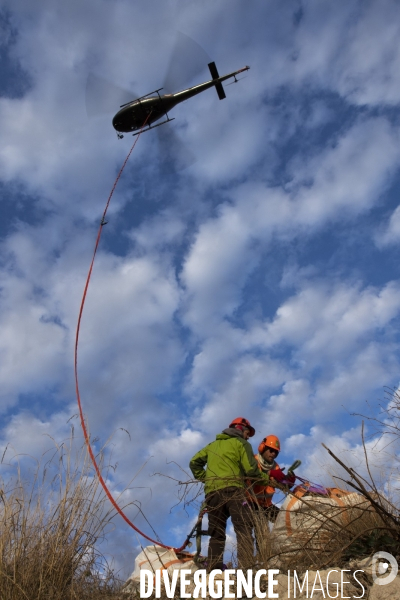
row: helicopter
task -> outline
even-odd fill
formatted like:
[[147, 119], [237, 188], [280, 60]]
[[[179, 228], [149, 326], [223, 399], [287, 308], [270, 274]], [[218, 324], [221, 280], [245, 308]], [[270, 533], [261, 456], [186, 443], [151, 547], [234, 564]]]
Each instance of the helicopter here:
[[[178, 104], [214, 86], [221, 101], [226, 97], [222, 82], [234, 77], [236, 83], [237, 82], [236, 75], [251, 69], [248, 66], [220, 77], [214, 61], [208, 64], [212, 80], [203, 83], [173, 94], [160, 94], [161, 88], [125, 104], [121, 105], [119, 110], [113, 118], [112, 123], [119, 139], [124, 138], [123, 133], [138, 131], [132, 135], [137, 135], [142, 131], [148, 131], [175, 119], [169, 117], [168, 112]], [[163, 117], [167, 117], [162, 122], [152, 125], [157, 121]], [[144, 122], [147, 127], [143, 129]]]

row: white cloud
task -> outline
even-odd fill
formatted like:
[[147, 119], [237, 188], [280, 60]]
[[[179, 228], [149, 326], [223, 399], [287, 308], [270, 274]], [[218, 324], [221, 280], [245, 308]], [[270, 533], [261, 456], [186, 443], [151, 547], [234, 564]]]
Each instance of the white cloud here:
[[131, 231], [129, 236], [133, 241], [137, 243], [141, 251], [151, 252], [155, 251], [159, 252], [160, 250], [166, 252], [171, 249], [172, 244], [180, 243], [185, 233], [185, 224], [182, 218], [177, 216], [173, 211], [167, 209], [153, 218], [146, 221], [139, 227]]
[[[358, 104], [377, 104], [386, 103], [390, 105], [398, 105], [400, 87], [397, 75], [400, 67], [400, 53], [396, 42], [400, 32], [398, 3], [392, 0], [384, 0], [378, 5], [372, 2], [362, 7], [360, 17], [349, 29], [347, 35], [346, 52], [342, 52], [339, 62], [338, 75], [338, 91]], [[379, 40], [379, 44], [371, 44], [372, 39]]]
[[[232, 358], [231, 376], [228, 381], [219, 382], [218, 390], [210, 394], [208, 402], [204, 403], [201, 409], [193, 414], [193, 421], [203, 430], [209, 432], [215, 431], [217, 424], [221, 429], [226, 428], [233, 419], [238, 416], [243, 416], [247, 418], [253, 423], [259, 423], [262, 419], [262, 411], [257, 406], [270, 390], [280, 386], [288, 379], [289, 372], [285, 364], [279, 361], [271, 360], [267, 355], [259, 358], [250, 355]], [[203, 384], [198, 381], [198, 390], [207, 390], [207, 378]], [[259, 425], [254, 425], [258, 435], [264, 435]]]
[[379, 248], [399, 243], [400, 237], [400, 206], [398, 206], [393, 212], [390, 217], [386, 227], [377, 232], [375, 238], [375, 242]]
[[[89, 396], [94, 402], [121, 394], [133, 398], [138, 394], [154, 394], [168, 387], [173, 373], [184, 357], [173, 322], [175, 312], [179, 308], [180, 294], [173, 270], [158, 259], [128, 257], [119, 259], [100, 252], [89, 289], [81, 326], [79, 350], [79, 371], [82, 386], [92, 388]], [[9, 237], [3, 248], [6, 261], [1, 280], [3, 293], [0, 299], [2, 324], [0, 338], [3, 359], [0, 374], [2, 385], [3, 408], [15, 402], [19, 394], [65, 385], [65, 378], [72, 375], [74, 337], [79, 306], [83, 291], [91, 251], [86, 240], [64, 247], [63, 259], [56, 259], [52, 253], [52, 246], [63, 242], [49, 236], [42, 241], [39, 230], [26, 228]], [[107, 400], [104, 408], [112, 409]], [[81, 250], [87, 258], [82, 262]]]
[[190, 456], [195, 454], [204, 444], [204, 441], [201, 435], [198, 431], [193, 431], [190, 429], [181, 429], [180, 433], [177, 436], [167, 430], [162, 431], [162, 439], [158, 439], [151, 444], [148, 448], [149, 455], [153, 455], [162, 456], [165, 461], [181, 461], [183, 454]]
[[[399, 152], [398, 145], [398, 132], [392, 128], [385, 119], [372, 119], [365, 122], [358, 123], [347, 132], [338, 142], [336, 147], [328, 150], [309, 163], [309, 167], [314, 174], [313, 185], [300, 191], [300, 199], [298, 220], [312, 226], [331, 217], [336, 218], [349, 215], [356, 215], [367, 210], [377, 203], [391, 176], [397, 168]], [[306, 170], [298, 173], [297, 179], [310, 177], [311, 173]]]
[[[290, 193], [268, 188], [260, 184], [247, 183], [230, 192], [235, 202], [223, 204], [216, 217], [211, 218], [201, 226], [185, 263], [182, 278], [188, 294], [189, 304], [184, 320], [198, 331], [207, 332], [215, 326], [215, 320], [224, 315], [231, 315], [241, 302], [242, 289], [248, 277], [258, 260], [258, 250], [269, 249], [272, 234], [276, 233], [284, 239], [292, 239], [306, 230], [308, 234], [315, 228], [320, 228], [332, 219], [339, 220], [352, 217], [369, 209], [377, 203], [399, 158], [397, 138], [384, 119], [374, 119], [367, 122], [356, 124], [343, 136], [335, 147], [330, 148], [304, 165], [303, 163], [292, 166], [296, 175], [290, 187]], [[311, 186], [305, 183], [311, 175], [313, 179]]]
[[[228, 419], [243, 413], [257, 424], [257, 432], [272, 431], [278, 435], [289, 434], [295, 422], [297, 429], [312, 420], [340, 428], [340, 424], [334, 420], [338, 414], [346, 415], [348, 410], [357, 410], [361, 403], [370, 397], [371, 391], [378, 390], [395, 375], [398, 369], [396, 346], [392, 340], [391, 322], [398, 317], [399, 289], [397, 283], [390, 283], [382, 289], [367, 288], [361, 291], [359, 284], [322, 284], [306, 282], [296, 294], [281, 305], [273, 319], [264, 323], [254, 320], [252, 329], [242, 330], [226, 323], [214, 331], [214, 337], [209, 336], [194, 359], [186, 391], [196, 402], [197, 409], [193, 416], [193, 424], [210, 433], [215, 422], [223, 427]], [[281, 388], [280, 394], [272, 392]]]
[[[272, 59], [271, 79], [270, 83], [302, 86], [306, 85], [331, 90], [357, 105], [398, 104], [399, 91], [398, 74], [400, 56], [396, 40], [399, 34], [399, 9], [396, 0], [384, 0], [380, 3], [360, 4], [356, 2], [349, 2], [344, 5], [323, 6], [316, 0], [311, 0], [301, 7], [302, 16], [298, 25], [291, 33], [291, 37], [286, 42], [286, 54], [282, 51], [275, 53]], [[371, 44], [373, 38], [375, 43]]]
[[22, 411], [18, 414], [13, 416], [8, 424], [2, 431], [2, 439], [0, 445], [4, 462], [2, 467], [3, 471], [8, 469], [10, 465], [14, 465], [19, 463], [23, 469], [23, 461], [33, 459], [34, 462], [40, 460], [42, 456], [48, 455], [56, 449], [56, 444], [59, 444], [68, 439], [71, 433], [71, 426], [67, 424], [68, 419], [72, 416], [71, 407], [67, 407], [67, 410], [63, 410], [47, 419], [43, 420], [35, 416], [30, 412], [26, 411]]
[[193, 307], [189, 306], [184, 320], [193, 328], [205, 332], [212, 330], [215, 324], [214, 316], [219, 320], [220, 316], [232, 312], [237, 305], [240, 295], [240, 289], [244, 283], [250, 267], [255, 264], [255, 258], [251, 254], [247, 246], [251, 232], [246, 224], [240, 219], [240, 215], [235, 210], [223, 207], [220, 218], [211, 220], [202, 226], [198, 236], [185, 263], [182, 279]]
[[261, 327], [255, 327], [248, 332], [248, 342], [267, 348], [271, 348], [278, 344], [284, 343], [301, 347], [304, 357], [309, 361], [318, 360], [322, 354], [331, 360], [343, 357], [354, 350], [354, 344], [358, 344], [373, 330], [380, 330], [388, 325], [398, 314], [398, 300], [400, 293], [400, 288], [397, 282], [390, 282], [380, 290], [372, 288], [361, 289], [359, 284], [344, 285], [339, 282], [329, 283], [306, 283], [295, 296], [290, 297], [278, 308], [275, 318]]
[[305, 379], [287, 379], [282, 388], [282, 393], [270, 397], [268, 401], [268, 406], [262, 414], [262, 429], [267, 433], [273, 433], [279, 436], [290, 435], [294, 428], [297, 432], [302, 429], [302, 424], [308, 421], [313, 409], [313, 395], [310, 383]]
[[367, 453], [370, 472], [378, 489], [383, 490], [389, 477], [393, 485], [396, 485], [397, 476], [394, 471], [397, 460], [396, 456], [397, 448], [388, 446], [388, 439], [384, 437], [367, 437], [363, 446], [360, 428], [356, 427], [344, 431], [339, 435], [333, 435], [323, 427], [315, 426], [309, 431], [308, 435], [294, 435], [287, 439], [285, 445], [286, 450], [301, 458], [302, 464], [298, 474], [312, 481], [331, 487], [341, 487], [345, 489], [352, 489], [346, 483], [350, 478], [343, 468], [334, 460], [322, 446], [322, 442], [326, 446], [348, 467], [353, 469], [368, 481], [370, 480], [365, 459], [365, 452]]

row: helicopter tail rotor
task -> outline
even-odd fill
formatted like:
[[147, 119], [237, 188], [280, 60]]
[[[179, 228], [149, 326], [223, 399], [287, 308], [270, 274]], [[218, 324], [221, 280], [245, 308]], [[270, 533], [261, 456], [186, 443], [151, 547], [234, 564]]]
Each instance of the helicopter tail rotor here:
[[[213, 80], [219, 78], [219, 74], [214, 61], [208, 64], [208, 66]], [[226, 98], [226, 94], [225, 93], [221, 82], [218, 82], [214, 84], [219, 98], [221, 100]]]

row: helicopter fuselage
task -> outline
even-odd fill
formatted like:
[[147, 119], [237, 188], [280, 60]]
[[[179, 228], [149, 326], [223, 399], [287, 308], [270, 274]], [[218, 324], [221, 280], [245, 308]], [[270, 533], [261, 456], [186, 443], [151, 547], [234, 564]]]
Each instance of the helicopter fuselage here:
[[240, 73], [249, 69], [247, 66], [239, 70], [203, 83], [174, 94], [159, 94], [159, 89], [156, 95], [148, 95], [133, 101], [121, 107], [114, 117], [112, 122], [115, 130], [121, 133], [138, 131], [145, 125], [151, 128], [152, 124], [164, 117], [169, 121], [168, 112], [178, 104], [210, 88], [215, 86], [221, 99], [219, 88], [222, 90], [221, 83], [226, 80], [235, 76]]
[[133, 132], [139, 130], [145, 122], [150, 126], [168, 113], [179, 101], [175, 100], [173, 95], [162, 95], [158, 96], [152, 96], [134, 101], [121, 109], [114, 117], [112, 123], [117, 132]]

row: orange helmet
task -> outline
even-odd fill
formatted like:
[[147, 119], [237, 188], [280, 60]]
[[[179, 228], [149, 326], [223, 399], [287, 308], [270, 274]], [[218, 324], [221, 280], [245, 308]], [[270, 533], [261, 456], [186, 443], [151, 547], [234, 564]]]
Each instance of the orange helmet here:
[[233, 427], [237, 425], [241, 425], [243, 427], [248, 428], [250, 432], [249, 437], [253, 437], [255, 433], [255, 429], [251, 426], [250, 422], [246, 419], [241, 417], [238, 417], [232, 421], [229, 427]]
[[274, 435], [269, 435], [264, 438], [263, 439], [258, 447], [258, 450], [259, 454], [263, 454], [267, 448], [270, 448], [276, 450], [280, 453], [280, 442], [278, 437]]

